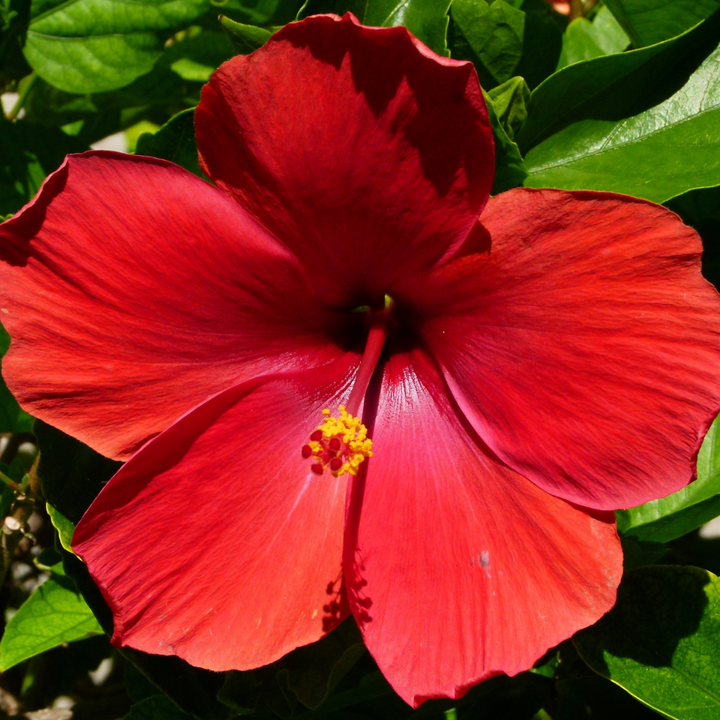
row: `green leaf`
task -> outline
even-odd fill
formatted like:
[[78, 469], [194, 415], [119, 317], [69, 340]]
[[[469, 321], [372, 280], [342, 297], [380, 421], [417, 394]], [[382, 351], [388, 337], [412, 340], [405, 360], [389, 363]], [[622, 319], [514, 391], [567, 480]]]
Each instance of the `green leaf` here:
[[133, 706], [130, 711], [122, 720], [191, 720], [191, 716], [185, 713], [170, 700], [166, 696], [158, 694], [145, 699]]
[[255, 26], [242, 24], [234, 21], [227, 17], [221, 15], [220, 23], [227, 31], [237, 52], [241, 54], [248, 54], [258, 49], [263, 46], [271, 36], [271, 32], [267, 30]]
[[616, 606], [595, 625], [577, 634], [573, 639], [579, 653], [592, 669], [611, 680], [660, 713], [678, 720], [716, 720], [720, 715], [720, 695], [717, 690], [720, 679], [720, 579], [700, 568], [672, 566], [653, 566], [630, 571], [625, 576], [619, 589]]
[[607, 5], [625, 29], [636, 47], [647, 46], [679, 35], [714, 13], [720, 6], [720, 0], [606, 0]]
[[[186, 37], [170, 45], [163, 53], [162, 64], [168, 66], [185, 81], [206, 83], [214, 71], [224, 62], [232, 57], [235, 53], [234, 46], [226, 32], [215, 32], [202, 31], [192, 34], [188, 33]], [[263, 32], [259, 27], [254, 29]]]
[[448, 11], [452, 0], [307, 0], [299, 11], [297, 19], [302, 19], [311, 15], [323, 13], [333, 13], [342, 15], [349, 10], [364, 24], [379, 27], [404, 26], [419, 39], [439, 55], [450, 56], [447, 47]]
[[194, 107], [177, 114], [154, 134], [145, 133], [139, 137], [136, 149], [136, 154], [162, 158], [182, 166], [200, 177], [206, 178], [200, 169], [194, 131]]
[[[524, 0], [524, 2], [513, 1], [509, 3], [516, 11], [524, 13], [524, 23], [520, 58], [513, 70], [514, 75], [523, 77], [529, 87], [534, 88], [554, 72], [561, 52], [563, 30], [568, 20], [554, 11], [549, 3], [544, 0]], [[487, 91], [499, 84], [496, 78], [485, 65], [473, 48], [457, 20], [458, 10], [454, 2], [451, 11], [451, 20], [448, 35], [448, 44], [451, 49], [452, 57], [473, 62], [477, 70], [482, 86]], [[466, 11], [466, 23], [472, 19], [473, 8], [482, 7], [483, 0], [465, 0], [471, 4], [460, 8], [460, 17]], [[511, 47], [506, 49], [500, 48], [500, 52], [517, 54], [517, 46], [513, 41]]]
[[[180, 110], [197, 105], [201, 83], [183, 80], [170, 66], [181, 57], [171, 44], [152, 71], [122, 89], [99, 93], [80, 95], [61, 91], [38, 78], [27, 96], [24, 106], [27, 119], [46, 125], [58, 125], [84, 143], [91, 143], [134, 125], [145, 118], [160, 126]], [[184, 47], [184, 43], [175, 43]]]
[[554, 11], [550, 3], [545, 0], [524, 0], [519, 8], [525, 13], [525, 24], [523, 48], [523, 53], [519, 63], [515, 70], [515, 74], [524, 78], [530, 88], [533, 89], [554, 73], [561, 53], [563, 33], [568, 23], [567, 17]]
[[50, 578], [37, 589], [10, 620], [0, 643], [0, 671], [4, 671], [25, 660], [62, 644], [102, 633], [100, 626], [70, 578], [52, 573]]
[[72, 538], [74, 533], [75, 525], [50, 504], [46, 502], [46, 509], [53, 525], [58, 533], [58, 537], [63, 548], [68, 552], [73, 552], [71, 548]]
[[547, 137], [581, 121], [593, 119], [615, 121], [651, 108], [664, 100], [687, 81], [689, 70], [695, 69], [715, 47], [720, 39], [720, 17], [715, 17], [682, 36], [651, 47], [597, 58], [568, 66], [548, 78], [533, 91], [528, 118], [516, 140], [524, 154]]
[[[530, 150], [524, 158], [529, 175], [524, 184], [530, 187], [556, 187], [570, 190], [587, 189], [625, 193], [661, 203], [691, 189], [716, 185], [720, 179], [720, 74], [717, 69], [720, 62], [720, 48], [716, 47], [680, 87], [664, 101], [644, 111], [621, 119], [604, 117], [588, 117], [565, 127]], [[582, 65], [612, 59], [613, 55], [567, 67], [565, 73]], [[615, 113], [615, 109], [608, 101], [605, 114]]]
[[558, 65], [558, 69], [574, 63], [606, 55], [624, 51], [630, 43], [630, 39], [609, 10], [604, 5], [591, 22], [585, 18], [578, 18], [570, 23], [563, 38], [563, 47]]
[[503, 83], [511, 77], [522, 57], [525, 26], [525, 13], [502, 0], [496, 0], [490, 5], [483, 0], [454, 0], [452, 7], [452, 17], [475, 54], [497, 82]]
[[40, 77], [61, 90], [80, 93], [97, 92], [123, 87], [151, 70], [161, 53], [166, 32], [186, 26], [208, 9], [208, 0], [69, 0], [34, 18], [30, 23], [24, 48], [25, 57]]
[[256, 26], [281, 26], [295, 19], [303, 4], [303, 0], [210, 0], [213, 7], [218, 9], [218, 11], [234, 20]]
[[492, 190], [493, 195], [521, 185], [527, 176], [523, 159], [516, 143], [512, 141], [496, 113], [494, 104], [490, 96], [486, 95], [489, 119], [493, 130], [495, 143], [495, 175]]
[[527, 106], [530, 102], [531, 94], [525, 80], [519, 76], [511, 79], [487, 93], [486, 99], [491, 102], [497, 119], [501, 124], [507, 135], [511, 140], [520, 131], [527, 118]]
[[698, 455], [697, 464], [697, 479], [685, 488], [665, 498], [654, 500], [633, 508], [616, 512], [619, 532], [635, 541], [660, 543], [667, 542], [687, 534], [720, 514], [720, 418], [716, 418], [707, 433]]
[[86, 147], [57, 128], [46, 127], [21, 120], [12, 123], [0, 118], [0, 216], [16, 212], [34, 197], [46, 176], [58, 168], [62, 163], [67, 153], [84, 151]]

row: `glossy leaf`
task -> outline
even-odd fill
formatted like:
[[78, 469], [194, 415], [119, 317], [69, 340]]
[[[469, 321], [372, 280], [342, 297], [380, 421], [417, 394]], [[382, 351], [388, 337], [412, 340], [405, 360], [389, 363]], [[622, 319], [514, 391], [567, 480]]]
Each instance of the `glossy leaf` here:
[[80, 93], [97, 92], [123, 87], [142, 75], [150, 71], [162, 52], [163, 38], [160, 31], [170, 31], [187, 25], [208, 9], [208, 0], [145, 0], [129, 3], [118, 0], [70, 0], [48, 10], [31, 21], [24, 49], [25, 56], [32, 67], [42, 78], [59, 89]]
[[452, 16], [471, 48], [496, 81], [502, 83], [511, 77], [522, 56], [525, 24], [525, 14], [503, 0], [496, 0], [490, 5], [484, 0], [454, 0], [452, 7]]
[[525, 183], [528, 187], [554, 187], [571, 190], [586, 189], [609, 191], [633, 195], [657, 202], [663, 202], [690, 189], [715, 185], [720, 177], [720, 75], [717, 70], [720, 59], [720, 48], [716, 48], [674, 94], [663, 102], [640, 113], [621, 119], [587, 118], [572, 124], [543, 141], [527, 154], [525, 160], [529, 175]]
[[102, 633], [102, 629], [70, 578], [53, 573], [49, 579], [39, 587], [21, 607], [8, 623], [0, 645], [0, 671], [4, 671], [25, 660], [62, 644]]
[[606, 0], [607, 5], [623, 26], [636, 47], [647, 46], [671, 38], [680, 34], [708, 17], [720, 7], [720, 0], [658, 0]]
[[717, 692], [720, 670], [720, 579], [700, 568], [672, 566], [653, 566], [628, 572], [619, 589], [617, 605], [595, 625], [575, 635], [574, 641], [580, 655], [595, 671], [611, 680], [660, 713], [678, 720], [715, 720], [720, 714], [720, 698]]
[[166, 696], [158, 694], [145, 699], [134, 705], [129, 713], [125, 716], [123, 720], [191, 720], [191, 716], [185, 713], [168, 698]]
[[137, 143], [136, 154], [150, 156], [169, 160], [189, 170], [200, 177], [205, 178], [198, 164], [198, 157], [194, 129], [194, 108], [190, 108], [179, 113], [172, 118], [155, 133], [145, 133], [140, 136]]
[[577, 18], [569, 25], [563, 38], [563, 46], [561, 55], [558, 65], [558, 69], [574, 63], [606, 55], [624, 51], [630, 43], [630, 39], [609, 10], [604, 5], [591, 22], [585, 18]]
[[521, 185], [527, 176], [524, 162], [517, 145], [511, 138], [497, 114], [495, 105], [490, 96], [486, 96], [488, 107], [488, 113], [491, 125], [493, 129], [495, 142], [495, 176], [491, 194], [495, 195], [499, 193]]
[[321, 13], [333, 13], [341, 15], [348, 11], [352, 12], [363, 24], [378, 27], [405, 26], [419, 39], [439, 55], [450, 56], [447, 47], [448, 11], [452, 0], [306, 0], [298, 14], [298, 19]]
[[[554, 72], [561, 52], [563, 27], [567, 24], [567, 18], [556, 13], [545, 0], [527, 0], [522, 2], [516, 1], [507, 3], [524, 16], [520, 55], [511, 74], [522, 77], [530, 88], [534, 88]], [[458, 6], [454, 2], [451, 8], [451, 21], [448, 34], [448, 43], [453, 58], [472, 61], [475, 65], [483, 87], [487, 91], [493, 89], [499, 82], [477, 53], [458, 22], [458, 12], [461, 21], [479, 26], [479, 33], [483, 33], [482, 24], [479, 20], [473, 20], [487, 3], [483, 0], [466, 0]], [[511, 32], [508, 37], [511, 46], [505, 48], [499, 47], [500, 59], [506, 59], [517, 54], [518, 47]], [[473, 39], [477, 47], [478, 36]], [[482, 17], [487, 18], [487, 12]]]
[[663, 101], [687, 81], [688, 76], [717, 45], [720, 40], [720, 17], [715, 17], [682, 36], [651, 47], [602, 57], [574, 64], [559, 71], [534, 90], [527, 121], [516, 139], [524, 154], [550, 135], [558, 132], [577, 122], [591, 119], [617, 121], [653, 107]]

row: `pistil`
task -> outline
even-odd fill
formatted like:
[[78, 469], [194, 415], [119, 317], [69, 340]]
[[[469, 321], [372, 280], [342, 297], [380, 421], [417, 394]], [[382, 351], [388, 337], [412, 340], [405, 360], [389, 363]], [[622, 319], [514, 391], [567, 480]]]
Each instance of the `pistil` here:
[[367, 428], [362, 423], [357, 415], [382, 352], [387, 336], [391, 317], [392, 301], [386, 297], [386, 307], [380, 311], [369, 311], [370, 327], [365, 348], [347, 405], [338, 407], [338, 417], [334, 416], [329, 409], [323, 410], [324, 422], [311, 434], [309, 443], [303, 446], [301, 452], [303, 459], [312, 461], [311, 469], [314, 474], [321, 475], [328, 469], [335, 478], [345, 474], [356, 475], [362, 462], [372, 456], [372, 440], [367, 437]]

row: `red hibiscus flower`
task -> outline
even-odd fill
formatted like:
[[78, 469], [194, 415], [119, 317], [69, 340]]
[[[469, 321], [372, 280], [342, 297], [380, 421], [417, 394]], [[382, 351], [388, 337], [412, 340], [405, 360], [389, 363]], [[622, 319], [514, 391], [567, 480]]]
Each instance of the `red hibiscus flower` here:
[[321, 637], [352, 612], [377, 663], [399, 694], [414, 706], [431, 697], [457, 697], [486, 677], [525, 670], [546, 650], [597, 619], [613, 605], [623, 561], [611, 511], [664, 495], [687, 485], [704, 432], [720, 407], [718, 295], [700, 276], [700, 239], [671, 212], [645, 201], [605, 193], [518, 189], [488, 200], [493, 174], [492, 134], [473, 65], [437, 57], [402, 28], [368, 29], [349, 16], [319, 16], [285, 27], [258, 52], [226, 62], [206, 86], [195, 117], [201, 164], [214, 186], [165, 161], [100, 152], [71, 157], [45, 184], [36, 200], [0, 228], [0, 298], [12, 345], [2, 369], [24, 408], [109, 456], [129, 460], [106, 486], [76, 529], [74, 544], [114, 612], [114, 642], [152, 653], [177, 655], [198, 666], [217, 670], [257, 668]]

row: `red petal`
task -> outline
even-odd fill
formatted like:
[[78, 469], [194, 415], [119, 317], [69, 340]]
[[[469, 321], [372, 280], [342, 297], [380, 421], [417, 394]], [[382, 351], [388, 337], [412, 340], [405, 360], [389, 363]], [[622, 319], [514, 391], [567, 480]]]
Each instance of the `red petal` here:
[[409, 355], [392, 357], [386, 370], [373, 437], [373, 453], [364, 482], [361, 475], [353, 482], [344, 558], [344, 570], [349, 600], [366, 642], [379, 667], [401, 697], [415, 706], [431, 697], [458, 697], [479, 681], [501, 672], [512, 675], [529, 668], [546, 650], [601, 617], [613, 605], [622, 570], [622, 556], [611, 513], [593, 516], [548, 494], [492, 457], [450, 404], [438, 373], [418, 350]]
[[191, 412], [140, 450], [110, 481], [77, 526], [72, 546], [85, 562], [115, 615], [113, 643], [156, 654], [178, 655], [194, 665], [218, 671], [248, 669], [270, 663], [296, 647], [317, 640], [349, 614], [341, 590], [342, 532], [345, 508], [346, 479], [314, 475], [300, 451], [313, 429], [322, 422], [322, 408], [335, 407], [347, 397], [348, 383], [357, 366], [357, 357], [350, 356], [328, 368], [252, 381], [218, 395]]
[[380, 300], [392, 282], [414, 268], [429, 266], [464, 239], [488, 197], [494, 174], [493, 141], [485, 104], [472, 64], [438, 57], [402, 28], [366, 28], [348, 13], [342, 20], [335, 16], [317, 16], [285, 26], [261, 49], [249, 56], [238, 56], [221, 66], [204, 89], [195, 117], [202, 168], [222, 188], [231, 193], [299, 256], [326, 303], [347, 308]]
[[461, 259], [436, 272], [428, 284], [412, 290], [418, 312], [428, 318], [420, 332], [443, 367], [455, 397], [481, 437], [503, 461], [550, 493], [585, 506], [606, 509], [633, 506], [683, 488], [694, 476], [695, 457], [709, 424], [720, 409], [720, 303], [717, 292], [700, 276], [701, 240], [665, 208], [640, 200], [609, 194], [522, 190], [505, 193], [492, 200], [481, 219], [493, 240], [490, 252]]
[[337, 319], [319, 304], [297, 260], [220, 190], [166, 161], [108, 153], [90, 153], [72, 157], [48, 179], [35, 201], [0, 228], [0, 315], [12, 338], [12, 347], [3, 362], [3, 375], [25, 409], [112, 457], [126, 458], [143, 443], [207, 397], [259, 374], [323, 364], [343, 354], [327, 336]]

